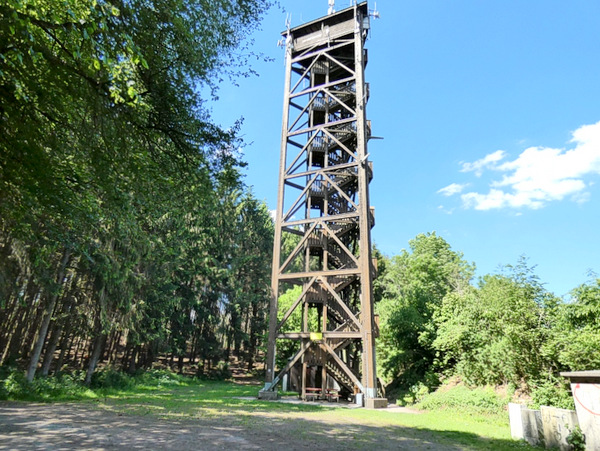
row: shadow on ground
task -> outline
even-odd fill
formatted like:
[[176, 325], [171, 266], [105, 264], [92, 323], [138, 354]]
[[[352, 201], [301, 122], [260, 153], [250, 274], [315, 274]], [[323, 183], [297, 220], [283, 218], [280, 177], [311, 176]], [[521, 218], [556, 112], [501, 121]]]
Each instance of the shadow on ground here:
[[32, 404], [31, 403], [0, 403], [0, 450], [17, 450], [40, 449], [44, 450], [105, 449], [143, 449], [184, 451], [190, 449], [215, 450], [220, 449], [265, 450], [326, 449], [330, 450], [359, 449], [397, 450], [402, 449], [418, 450], [513, 449], [527, 449], [527, 445], [507, 440], [485, 440], [473, 434], [396, 426], [371, 426], [353, 422], [343, 424], [295, 417], [293, 411], [287, 416], [269, 416], [259, 413], [231, 410], [228, 415], [199, 413], [197, 417], [178, 419], [173, 417], [163, 418], [152, 415], [133, 415], [107, 410], [88, 404]]

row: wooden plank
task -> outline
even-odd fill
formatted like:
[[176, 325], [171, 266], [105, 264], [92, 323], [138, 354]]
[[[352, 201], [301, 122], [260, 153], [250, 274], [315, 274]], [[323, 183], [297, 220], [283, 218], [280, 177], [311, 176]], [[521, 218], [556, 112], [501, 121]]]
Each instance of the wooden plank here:
[[[323, 339], [357, 339], [362, 337], [362, 333], [358, 331], [344, 331], [342, 332], [330, 331], [328, 332], [322, 332]], [[277, 334], [277, 339], [289, 339], [293, 340], [304, 339], [309, 339], [311, 332], [287, 332]]]
[[315, 218], [309, 218], [298, 220], [290, 221], [286, 221], [282, 224], [287, 227], [307, 224], [308, 223], [324, 221], [331, 222], [338, 222], [346, 219], [350, 219], [357, 218], [360, 214], [357, 212], [350, 212], [337, 215], [331, 215]]
[[305, 243], [309, 238], [311, 234], [317, 226], [319, 224], [317, 223], [312, 224], [307, 233], [305, 233], [303, 237], [291, 253], [283, 264], [279, 269], [279, 274], [283, 273], [287, 267], [291, 262], [296, 257], [298, 253], [302, 248]]
[[362, 392], [364, 392], [364, 388], [362, 384], [358, 379], [354, 373], [349, 369], [345, 363], [327, 343], [321, 343], [320, 346], [328, 352], [342, 370]]
[[288, 372], [290, 368], [292, 368], [295, 363], [300, 359], [309, 348], [311, 343], [306, 341], [301, 347], [301, 348], [295, 355], [273, 380], [268, 389], [273, 389], [277, 384], [283, 375]]
[[329, 284], [327, 280], [321, 278], [321, 282], [327, 289], [342, 308], [351, 320], [358, 326], [360, 331], [362, 327], [361, 324], [358, 320], [354, 314], [347, 305], [340, 297], [333, 287]]
[[280, 280], [288, 280], [309, 278], [315, 276], [319, 276], [324, 277], [333, 276], [356, 275], [360, 274], [360, 270], [355, 268], [347, 268], [349, 269], [344, 269], [321, 271], [313, 271], [293, 273], [280, 274], [279, 277]]

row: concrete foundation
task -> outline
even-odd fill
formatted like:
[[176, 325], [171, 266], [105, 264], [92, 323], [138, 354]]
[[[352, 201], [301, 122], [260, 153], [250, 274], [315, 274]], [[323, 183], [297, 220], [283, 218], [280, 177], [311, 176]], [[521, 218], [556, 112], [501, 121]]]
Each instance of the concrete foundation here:
[[366, 398], [365, 401], [365, 407], [368, 408], [375, 409], [382, 408], [386, 408], [388, 404], [388, 402], [386, 398]]
[[575, 411], [545, 406], [541, 406], [541, 413], [543, 426], [544, 440], [546, 448], [558, 448], [566, 451], [572, 449], [566, 440], [571, 431], [578, 425], [578, 419]]
[[511, 403], [509, 405], [509, 413], [511, 432], [512, 438], [519, 440], [524, 440], [533, 446], [543, 445], [544, 435], [541, 411], [528, 409], [523, 405]]
[[263, 400], [273, 401], [278, 399], [278, 393], [277, 391], [265, 390], [260, 390], [258, 394], [258, 399]]

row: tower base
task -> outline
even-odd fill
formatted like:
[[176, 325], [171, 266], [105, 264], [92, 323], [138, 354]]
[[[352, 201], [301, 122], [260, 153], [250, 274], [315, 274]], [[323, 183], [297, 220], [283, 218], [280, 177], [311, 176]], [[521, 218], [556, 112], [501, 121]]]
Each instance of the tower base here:
[[262, 400], [273, 401], [278, 399], [278, 393], [277, 391], [267, 390], [260, 390], [258, 394], [258, 399]]
[[367, 408], [376, 409], [383, 408], [387, 408], [388, 402], [389, 401], [385, 398], [366, 398], [365, 401], [365, 407]]

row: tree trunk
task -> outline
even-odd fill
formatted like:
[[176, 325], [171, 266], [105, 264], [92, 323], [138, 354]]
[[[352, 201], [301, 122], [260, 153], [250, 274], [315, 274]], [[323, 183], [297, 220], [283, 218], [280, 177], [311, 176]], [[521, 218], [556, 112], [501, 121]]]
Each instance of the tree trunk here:
[[[27, 372], [27, 381], [32, 382], [36, 371], [42, 349], [45, 341], [48, 328], [59, 294], [59, 290], [58, 287], [50, 297], [41, 326], [39, 330], [38, 337], [34, 348], [31, 357]], [[57, 284], [61, 287], [63, 283], [66, 268], [68, 264], [71, 254], [71, 250], [67, 248], [64, 252], [57, 274]]]
[[84, 339], [81, 331], [79, 334], [75, 332], [73, 335], [76, 337], [76, 343], [74, 348], [73, 359], [73, 366], [79, 366], [81, 369], [81, 362], [83, 359], [83, 351], [81, 351], [82, 356], [80, 357], [79, 358], [80, 351], [84, 346]]
[[66, 328], [63, 333], [63, 337], [60, 344], [60, 354], [56, 364], [55, 374], [61, 370], [64, 361], [65, 355], [70, 355], [70, 351], [72, 347], [73, 340], [69, 340], [71, 329], [71, 323], [69, 322]]
[[24, 352], [23, 342], [30, 316], [33, 309], [32, 305], [34, 301], [39, 295], [39, 291], [37, 287], [34, 283], [30, 283], [27, 289], [25, 299], [26, 300], [25, 305], [20, 305], [16, 306], [17, 310], [12, 319], [11, 328], [8, 332], [8, 341], [1, 359], [1, 364], [5, 364], [7, 362], [11, 362], [17, 358], [19, 354]]
[[111, 345], [109, 349], [107, 355], [108, 353], [107, 359], [108, 357], [108, 364], [111, 365], [115, 363], [117, 359], [118, 350], [119, 346], [122, 336], [122, 331], [120, 331], [114, 334], [113, 333], [113, 338], [111, 342]]
[[19, 317], [23, 318], [26, 314], [25, 310], [19, 307], [11, 329], [7, 332], [8, 340], [6, 344], [0, 360], [0, 364], [4, 365], [5, 363], [9, 362], [9, 363], [16, 359], [17, 355], [21, 348], [21, 339], [25, 325], [24, 322], [19, 320]]
[[42, 350], [41, 356], [40, 356], [42, 363], [41, 362], [40, 372], [43, 377], [47, 377], [50, 365], [53, 359], [53, 354], [60, 336], [60, 326], [56, 320], [51, 322], [51, 324], [48, 329], [47, 335], [48, 339], [45, 346]]
[[88, 387], [91, 383], [92, 376], [95, 370], [100, 357], [102, 353], [106, 335], [101, 332], [101, 327], [97, 327], [97, 331], [94, 340], [93, 345], [93, 349], [90, 358], [84, 384]]
[[184, 355], [183, 353], [178, 356], [178, 372], [179, 374], [183, 374], [184, 359]]
[[128, 369], [128, 373], [131, 374], [135, 373], [136, 369], [136, 361], [137, 355], [139, 351], [139, 346], [135, 346], [137, 347], [134, 347], [129, 361]]

